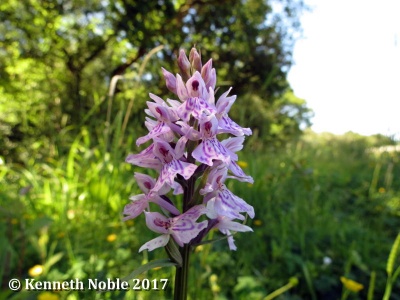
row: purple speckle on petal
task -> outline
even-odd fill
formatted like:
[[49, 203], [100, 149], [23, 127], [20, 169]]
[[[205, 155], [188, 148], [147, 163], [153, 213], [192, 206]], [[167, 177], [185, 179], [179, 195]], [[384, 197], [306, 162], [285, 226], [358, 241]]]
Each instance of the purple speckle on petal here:
[[196, 80], [195, 79], [192, 83], [192, 87], [194, 91], [197, 91], [199, 86], [199, 82]]
[[165, 157], [167, 157], [169, 153], [169, 151], [163, 147], [160, 147], [160, 150], [159, 150], [161, 154]]
[[163, 116], [163, 113], [159, 107], [155, 107], [157, 108], [155, 109], [157, 113], [158, 112], [160, 115], [161, 116]]
[[170, 226], [170, 222], [166, 222], [158, 218], [157, 217], [154, 221], [154, 224], [159, 227], [164, 227], [162, 228], [168, 229]]

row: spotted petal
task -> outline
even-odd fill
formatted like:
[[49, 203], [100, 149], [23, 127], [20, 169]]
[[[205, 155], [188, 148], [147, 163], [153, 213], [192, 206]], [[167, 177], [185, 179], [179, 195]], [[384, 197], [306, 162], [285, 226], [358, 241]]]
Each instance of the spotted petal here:
[[[248, 175], [247, 176], [236, 162], [232, 160], [229, 165], [229, 169], [234, 175], [233, 179], [234, 178], [242, 182], [245, 182], [254, 183], [254, 181], [252, 177]], [[232, 176], [227, 176], [230, 178], [232, 178]]]
[[172, 235], [177, 244], [182, 247], [184, 243], [185, 244], [189, 243], [193, 238], [197, 237], [200, 232], [207, 227], [208, 221], [204, 221], [199, 223], [194, 222], [193, 220], [187, 219], [181, 219], [174, 224], [173, 231]]
[[206, 208], [202, 205], [198, 205], [193, 207], [183, 214], [174, 218], [173, 221], [173, 225], [171, 229], [175, 241], [181, 246], [186, 243], [189, 243], [193, 238], [197, 237], [200, 232], [207, 227], [208, 221], [204, 221], [200, 223], [196, 223], [196, 221], [202, 214], [206, 213]]
[[215, 205], [214, 207], [218, 214], [219, 215], [223, 215], [233, 219], [236, 218], [241, 220], [245, 220], [243, 216], [238, 213], [242, 212], [246, 212], [251, 218], [254, 218], [254, 208], [239, 197], [235, 195], [228, 189], [224, 186], [219, 190], [215, 199]]
[[229, 165], [231, 158], [229, 153], [227, 149], [215, 138], [210, 138], [202, 141], [195, 149], [192, 153], [192, 155], [196, 160], [200, 162], [208, 165], [213, 167], [213, 160], [220, 160]]
[[[156, 182], [156, 180], [150, 176], [148, 175], [136, 172], [135, 173], [134, 178], [136, 179], [137, 185], [138, 183], [140, 189], [146, 194], [149, 194], [152, 189], [153, 189]], [[168, 186], [165, 189], [159, 190], [157, 194], [160, 195], [164, 195], [168, 193], [170, 189]]]
[[147, 249], [149, 251], [151, 251], [157, 248], [166, 246], [167, 245], [170, 238], [170, 235], [165, 234], [151, 240], [140, 247], [139, 252], [140, 252]]
[[208, 116], [216, 113], [216, 109], [204, 99], [202, 98], [196, 97], [193, 97], [189, 98], [177, 108], [177, 111], [178, 115], [183, 121], [188, 122], [190, 118], [191, 114], [195, 118], [199, 120], [203, 118], [205, 116], [203, 115]]
[[153, 189], [154, 191], [158, 191], [159, 189], [163, 188], [164, 184], [168, 184], [170, 187], [174, 187], [174, 180], [177, 174], [179, 174], [185, 178], [186, 180], [190, 178], [193, 174], [197, 167], [197, 165], [189, 163], [174, 159], [171, 162], [164, 165], [161, 171], [157, 181]]
[[137, 154], [131, 154], [127, 156], [126, 161], [127, 162], [137, 166], [154, 169], [158, 170], [161, 169], [162, 165], [159, 159], [157, 159], [155, 155], [153, 153], [154, 144], [152, 144], [144, 150]]
[[233, 152], [237, 152], [241, 150], [242, 150], [243, 147], [244, 137], [242, 136], [238, 137], [231, 137], [220, 142], [227, 148], [227, 149]]
[[169, 133], [171, 130], [169, 126], [166, 123], [162, 122], [158, 122], [158, 124], [146, 135], [137, 139], [136, 144], [138, 146], [150, 140], [160, 136], [160, 135]]
[[206, 87], [205, 83], [201, 75], [197, 70], [187, 82], [186, 85], [187, 92], [188, 90], [189, 97], [196, 97], [203, 99], [207, 99], [208, 97], [208, 91]]
[[148, 206], [148, 200], [144, 194], [140, 194], [129, 198], [133, 201], [132, 202], [126, 205], [124, 209], [123, 214], [126, 215], [123, 219], [124, 221], [135, 218], [143, 212]]
[[167, 234], [169, 233], [169, 228], [171, 227], [171, 223], [170, 219], [167, 218], [161, 214], [157, 212], [145, 212], [146, 222], [147, 227], [151, 230], [158, 233]]
[[222, 117], [219, 121], [218, 126], [219, 124], [219, 128], [218, 132], [221, 133], [229, 133], [234, 135], [237, 136], [247, 135], [248, 136], [252, 134], [252, 132], [250, 128], [243, 128], [233, 121], [232, 121], [227, 115]]
[[228, 96], [230, 97], [227, 96], [231, 90], [233, 88], [229, 88], [229, 90], [224, 93], [218, 98], [216, 106], [217, 110], [217, 114], [221, 117], [227, 114], [232, 106], [236, 99], [236, 95]]

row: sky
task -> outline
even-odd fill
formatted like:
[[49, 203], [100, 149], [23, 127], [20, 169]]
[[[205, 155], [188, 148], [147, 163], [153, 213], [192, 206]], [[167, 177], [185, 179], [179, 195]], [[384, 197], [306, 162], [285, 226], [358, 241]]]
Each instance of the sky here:
[[294, 91], [297, 96], [306, 100], [307, 104], [314, 112], [313, 124], [312, 129], [317, 132], [329, 132], [340, 134], [351, 131], [366, 135], [370, 135], [378, 133], [400, 137], [400, 0], [305, 0], [312, 7], [312, 11], [304, 14], [301, 19], [303, 31], [303, 37], [297, 41], [294, 50], [294, 64], [289, 73], [288, 78]]

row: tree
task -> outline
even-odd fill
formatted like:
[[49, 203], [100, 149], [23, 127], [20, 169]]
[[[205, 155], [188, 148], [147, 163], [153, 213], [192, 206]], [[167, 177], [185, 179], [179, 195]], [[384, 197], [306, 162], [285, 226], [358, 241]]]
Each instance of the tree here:
[[[158, 45], [164, 45], [164, 49], [151, 59], [146, 72], [152, 75], [141, 78], [143, 87], [160, 83], [160, 92], [167, 92], [162, 88], [161, 65], [171, 70], [176, 69], [175, 60], [179, 47], [189, 49], [195, 44], [206, 57], [212, 57], [219, 71], [219, 84], [234, 86], [234, 93], [240, 95], [237, 106], [245, 108], [233, 113], [235, 117], [243, 117], [250, 121], [247, 126], [257, 128], [260, 136], [274, 136], [284, 137], [283, 133], [299, 134], [299, 124], [307, 121], [309, 112], [304, 102], [290, 95], [291, 91], [286, 76], [291, 64], [291, 52], [295, 36], [299, 31], [298, 15], [304, 8], [302, 0], [265, 1], [259, 0], [236, 1], [220, 0], [171, 0], [149, 1], [120, 0], [110, 1], [57, 0], [30, 0], [24, 1], [10, 0], [0, 4], [0, 18], [5, 21], [0, 26], [0, 62], [2, 66], [0, 84], [0, 129], [9, 136], [2, 148], [7, 151], [18, 133], [24, 139], [40, 136], [53, 139], [56, 133], [70, 125], [76, 128], [82, 125], [83, 118], [91, 108], [105, 97], [109, 82], [114, 75], [122, 75], [135, 69], [146, 53]], [[117, 92], [121, 92], [116, 101], [127, 101], [125, 91], [128, 86], [122, 82], [117, 85]], [[104, 114], [107, 108], [104, 102], [99, 108], [99, 113]], [[138, 102], [143, 106], [146, 98]]]

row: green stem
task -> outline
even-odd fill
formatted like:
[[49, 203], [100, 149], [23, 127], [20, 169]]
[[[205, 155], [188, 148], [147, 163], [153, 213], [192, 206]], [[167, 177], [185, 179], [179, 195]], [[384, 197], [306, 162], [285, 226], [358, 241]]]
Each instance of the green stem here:
[[177, 267], [176, 270], [175, 279], [174, 296], [174, 300], [185, 300], [187, 299], [187, 295], [188, 287], [187, 289], [188, 277], [189, 267], [190, 249], [190, 245], [185, 244], [180, 250], [182, 257], [182, 263], [181, 267]]
[[391, 294], [392, 288], [392, 281], [390, 275], [387, 280], [387, 282], [384, 295], [382, 299], [385, 300], [389, 300]]
[[289, 290], [294, 287], [298, 284], [298, 279], [296, 278], [291, 278], [291, 279], [288, 284], [285, 285], [271, 293], [264, 298], [264, 300], [271, 300], [275, 298]]
[[[187, 287], [188, 280], [190, 252], [191, 248], [190, 244], [186, 244], [180, 248], [181, 258], [182, 256], [182, 262], [181, 266], [177, 266], [176, 270], [175, 279], [174, 296], [174, 300], [187, 300], [188, 285]], [[187, 181], [187, 185], [184, 189], [183, 204], [182, 209], [183, 213], [184, 213], [191, 208], [191, 201], [193, 198], [194, 189], [195, 185], [195, 179], [193, 176]], [[194, 160], [191, 154], [191, 150], [188, 153], [188, 162], [194, 163]]]

